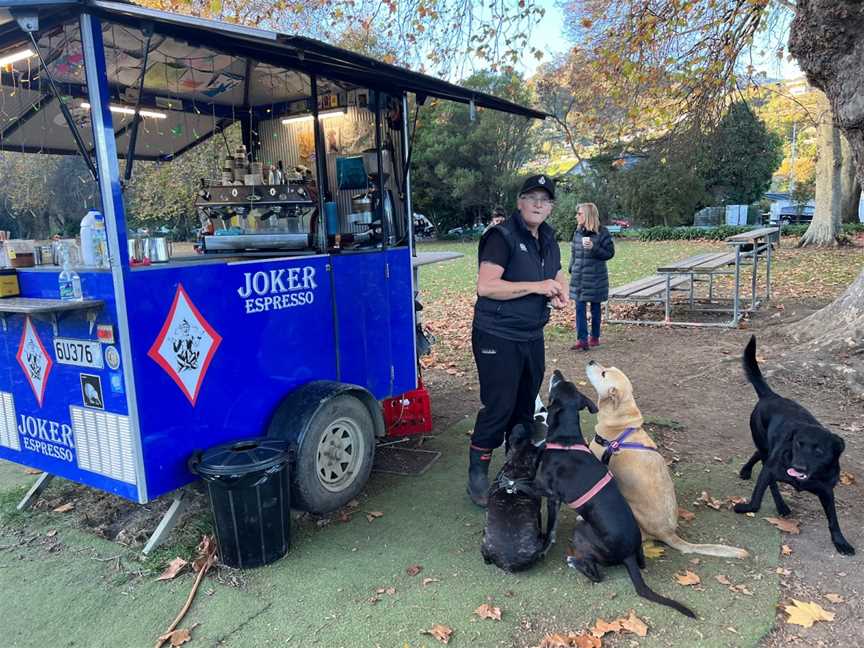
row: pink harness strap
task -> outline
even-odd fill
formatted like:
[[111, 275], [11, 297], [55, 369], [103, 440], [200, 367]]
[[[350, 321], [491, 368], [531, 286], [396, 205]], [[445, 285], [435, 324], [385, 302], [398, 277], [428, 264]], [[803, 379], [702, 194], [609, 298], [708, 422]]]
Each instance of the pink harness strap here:
[[611, 472], [607, 472], [592, 488], [576, 500], [567, 504], [568, 507], [572, 509], [577, 510], [585, 505], [607, 485], [611, 481], [612, 477]]
[[[567, 504], [569, 508], [577, 510], [585, 505], [605, 487], [611, 481], [613, 474], [607, 470], [606, 474], [590, 489], [576, 500]], [[594, 455], [587, 446], [579, 443], [571, 445], [565, 445], [553, 443], [545, 443], [545, 449], [550, 450], [575, 450]]]
[[545, 449], [554, 450], [575, 450], [592, 454], [590, 450], [586, 445], [582, 444], [565, 445], [554, 443], [545, 443]]

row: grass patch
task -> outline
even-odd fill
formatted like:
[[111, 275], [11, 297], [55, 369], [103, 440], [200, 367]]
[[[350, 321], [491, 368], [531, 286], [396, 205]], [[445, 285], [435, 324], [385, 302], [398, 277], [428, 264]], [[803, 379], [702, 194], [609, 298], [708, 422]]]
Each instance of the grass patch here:
[[142, 569], [146, 574], [153, 575], [160, 574], [165, 568], [168, 563], [176, 557], [180, 557], [190, 562], [196, 558], [198, 545], [203, 535], [214, 534], [212, 519], [209, 513], [203, 511], [186, 519], [183, 524], [178, 526], [173, 529], [166, 543], [158, 547], [147, 557], [140, 553]]
[[0, 525], [7, 526], [19, 525], [23, 524], [26, 518], [33, 514], [28, 511], [19, 511], [16, 507], [26, 493], [28, 488], [25, 484], [0, 493]]

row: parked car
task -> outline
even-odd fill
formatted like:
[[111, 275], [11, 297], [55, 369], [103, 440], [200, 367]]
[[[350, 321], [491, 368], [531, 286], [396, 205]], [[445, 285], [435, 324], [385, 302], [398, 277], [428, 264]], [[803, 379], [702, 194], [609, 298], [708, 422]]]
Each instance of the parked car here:
[[781, 208], [778, 220], [780, 225], [784, 225], [806, 223], [811, 223], [815, 212], [815, 207], [811, 205], [789, 205]]
[[413, 227], [415, 235], [419, 238], [432, 238], [435, 234], [435, 226], [426, 216], [415, 212], [413, 215], [414, 221]]

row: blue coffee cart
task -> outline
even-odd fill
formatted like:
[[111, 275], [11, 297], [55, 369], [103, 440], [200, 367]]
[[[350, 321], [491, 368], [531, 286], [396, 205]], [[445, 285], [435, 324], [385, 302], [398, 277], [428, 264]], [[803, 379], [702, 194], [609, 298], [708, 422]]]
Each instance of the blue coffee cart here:
[[[18, 268], [19, 296], [0, 300], [0, 458], [45, 471], [21, 505], [25, 506], [55, 474], [143, 504], [195, 480], [186, 463], [195, 451], [218, 444], [268, 434], [289, 440], [293, 449], [292, 504], [316, 512], [332, 511], [356, 495], [369, 476], [376, 439], [385, 433], [379, 401], [417, 387], [415, 298], [409, 165], [413, 110], [430, 96], [540, 119], [544, 114], [313, 40], [98, 0], [0, 0], [0, 150], [18, 153], [82, 155], [97, 186], [106, 223], [110, 268], [78, 267], [84, 299], [60, 301], [57, 266]], [[196, 253], [159, 263], [140, 263], [135, 241], [129, 240], [124, 192], [137, 160], [168, 164], [213, 137], [226, 145], [191, 206], [202, 224]], [[148, 546], [149, 550], [170, 526], [183, 499], [177, 498]], [[240, 130], [241, 145], [227, 143], [231, 128]]]

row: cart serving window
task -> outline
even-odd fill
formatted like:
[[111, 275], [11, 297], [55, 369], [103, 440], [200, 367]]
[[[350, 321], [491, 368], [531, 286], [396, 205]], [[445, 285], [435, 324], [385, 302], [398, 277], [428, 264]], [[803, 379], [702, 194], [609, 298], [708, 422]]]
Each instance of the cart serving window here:
[[[0, 1], [0, 149], [17, 153], [81, 155], [96, 185], [107, 245], [100, 253], [101, 216], [96, 214], [82, 238], [82, 258], [61, 268], [45, 262], [52, 246], [30, 250], [43, 264], [16, 268], [17, 295], [0, 300], [3, 344], [0, 377], [0, 457], [144, 503], [196, 479], [186, 464], [196, 451], [225, 442], [265, 435], [286, 439], [293, 449], [292, 496], [294, 506], [319, 512], [335, 509], [356, 495], [369, 475], [376, 438], [385, 433], [380, 400], [417, 388], [410, 176], [411, 110], [431, 95], [541, 119], [542, 113], [308, 39], [159, 12], [120, 2]], [[206, 141], [216, 152], [190, 209], [200, 227], [195, 253], [174, 256], [164, 240], [129, 235], [124, 190], [141, 160], [168, 164]], [[66, 269], [77, 275], [81, 293], [60, 294]], [[68, 204], [69, 212], [87, 212], [84, 205]], [[3, 245], [18, 260], [13, 240]]]

